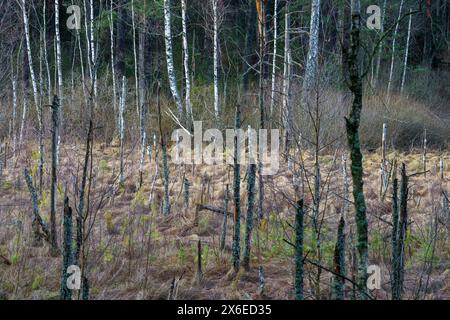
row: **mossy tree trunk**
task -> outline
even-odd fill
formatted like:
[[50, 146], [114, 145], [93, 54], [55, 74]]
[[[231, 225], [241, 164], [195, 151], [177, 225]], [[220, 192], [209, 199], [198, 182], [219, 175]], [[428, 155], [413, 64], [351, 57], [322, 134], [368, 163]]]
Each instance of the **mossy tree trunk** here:
[[242, 264], [245, 270], [248, 271], [250, 270], [250, 261], [252, 241], [253, 222], [254, 216], [255, 194], [256, 169], [256, 164], [250, 164], [248, 172], [248, 183], [247, 190], [248, 194], [247, 217], [245, 239], [245, 244], [243, 260]]
[[[240, 202], [240, 167], [239, 156], [238, 139], [237, 134], [234, 139], [234, 204], [235, 208], [234, 213], [234, 231], [232, 249], [232, 261], [233, 267], [235, 272], [238, 272], [240, 267], [240, 217], [241, 213]], [[235, 121], [235, 130], [239, 130], [241, 126], [241, 119], [240, 108], [239, 104], [236, 108]]]
[[346, 120], [346, 127], [348, 144], [351, 158], [351, 172], [353, 183], [353, 194], [355, 209], [355, 218], [357, 230], [358, 272], [358, 284], [361, 290], [360, 295], [362, 299], [366, 298], [367, 269], [368, 253], [368, 224], [366, 216], [366, 206], [364, 193], [363, 170], [363, 158], [361, 150], [359, 131], [360, 125], [361, 113], [363, 106], [363, 87], [358, 56], [360, 49], [360, 33], [361, 25], [360, 0], [352, 0], [352, 26], [350, 34], [350, 46], [347, 61], [350, 78], [348, 86], [354, 97], [349, 117]]
[[225, 248], [227, 232], [228, 213], [229, 199], [229, 186], [227, 183], [226, 187], [225, 196], [224, 218], [223, 221], [220, 246], [221, 251], [223, 251]]
[[406, 173], [406, 168], [405, 164], [402, 164], [401, 174], [400, 197], [400, 203], [399, 216], [397, 236], [396, 249], [396, 261], [395, 265], [396, 269], [394, 271], [396, 278], [396, 285], [393, 291], [392, 296], [394, 300], [401, 300], [402, 298], [404, 279], [405, 253], [405, 243], [407, 231], [408, 221], [408, 209], [407, 205], [408, 195], [408, 177]]
[[297, 204], [296, 210], [295, 229], [295, 296], [296, 300], [304, 300], [304, 260], [303, 253], [304, 231], [304, 214], [303, 207], [304, 201], [300, 200]]
[[53, 256], [58, 255], [57, 232], [56, 227], [56, 223], [57, 183], [58, 152], [59, 140], [59, 127], [60, 121], [59, 117], [60, 113], [60, 101], [58, 96], [54, 96], [52, 107], [52, 156], [51, 179], [51, 190], [50, 213], [50, 230], [51, 252]]
[[60, 293], [60, 300], [72, 300], [72, 292], [67, 285], [67, 281], [69, 277], [68, 270], [69, 266], [71, 266], [73, 262], [72, 249], [72, 209], [69, 205], [69, 200], [70, 199], [66, 198], [64, 204], [64, 220], [63, 224], [64, 228], [63, 259], [63, 266]]
[[333, 279], [332, 298], [336, 300], [345, 300], [345, 282], [344, 277], [346, 276], [345, 251], [345, 221], [342, 215], [338, 227], [337, 239], [334, 254], [334, 269], [335, 275]]

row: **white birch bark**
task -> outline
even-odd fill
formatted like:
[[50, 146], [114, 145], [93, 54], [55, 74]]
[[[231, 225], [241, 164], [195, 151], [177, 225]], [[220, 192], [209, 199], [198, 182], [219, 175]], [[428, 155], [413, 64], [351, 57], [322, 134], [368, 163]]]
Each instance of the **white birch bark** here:
[[214, 45], [214, 107], [216, 122], [217, 125], [219, 122], [220, 107], [219, 102], [219, 69], [218, 71], [219, 65], [219, 57], [218, 52], [219, 54], [218, 41], [218, 19], [217, 4], [218, 0], [212, 0], [213, 11]]
[[31, 49], [30, 40], [29, 26], [28, 17], [26, 9], [26, 2], [25, 0], [21, 0], [22, 6], [23, 21], [24, 25], [25, 33], [26, 44], [27, 50], [28, 62], [30, 73], [32, 84], [33, 94], [35, 106], [37, 113], [38, 117], [40, 117], [39, 106], [39, 98], [36, 79], [33, 64], [33, 57]]
[[[63, 122], [62, 116], [63, 112], [64, 99], [63, 92], [63, 82], [61, 54], [61, 42], [59, 24], [59, 0], [55, 0], [55, 23], [56, 45], [56, 51], [57, 71], [58, 85], [59, 107], [58, 111], [59, 113], [59, 123], [58, 130], [61, 126]], [[58, 138], [56, 148], [56, 164], [60, 163], [59, 162], [60, 138], [58, 131]]]
[[13, 100], [12, 125], [13, 145], [13, 159], [15, 159], [16, 149], [16, 124], [17, 102], [17, 83], [15, 79], [13, 80], [12, 80]]
[[24, 128], [25, 126], [25, 121], [28, 107], [27, 105], [27, 101], [25, 89], [23, 91], [23, 107], [22, 112], [20, 129], [19, 136], [19, 149], [22, 145]]
[[77, 29], [77, 37], [78, 49], [80, 57], [80, 61], [81, 75], [83, 81], [82, 86], [83, 94], [85, 101], [85, 105], [89, 104], [88, 103], [88, 99], [86, 91], [85, 80], [85, 73], [83, 57], [83, 53], [81, 43], [81, 38], [80, 33]]
[[52, 88], [51, 81], [51, 75], [48, 58], [47, 44], [46, 33], [47, 27], [46, 14], [47, 12], [46, 1], [44, 1], [43, 8], [43, 33], [42, 31], [43, 39], [44, 56], [44, 60], [47, 76], [47, 92], [48, 104], [50, 105], [52, 101], [52, 96], [51, 92]]
[[86, 43], [87, 57], [87, 65], [90, 79], [92, 80], [93, 76], [92, 72], [91, 57], [91, 48], [89, 31], [88, 18], [88, 13], [87, 9], [86, 0], [83, 0], [84, 12], [85, 12], [84, 16], [85, 30]]
[[273, 36], [273, 53], [272, 72], [272, 76], [271, 97], [270, 112], [270, 116], [273, 117], [273, 112], [275, 101], [276, 76], [277, 51], [278, 26], [278, 0], [274, 0], [274, 24], [273, 31], [274, 35]]
[[62, 113], [63, 99], [63, 83], [61, 55], [61, 42], [59, 24], [59, 0], [55, 0], [55, 23], [56, 45], [56, 51], [57, 67], [58, 89], [58, 94], [60, 102], [60, 113]]
[[286, 132], [285, 133], [285, 151], [288, 151], [289, 143], [291, 136], [292, 132], [291, 123], [291, 114], [292, 116], [290, 99], [291, 75], [291, 65], [292, 59], [290, 39], [290, 17], [289, 8], [285, 7], [285, 28], [284, 51], [284, 60], [283, 83], [283, 88], [282, 92], [283, 98], [282, 108], [283, 106], [282, 114], [284, 115], [283, 120]]
[[184, 64], [185, 82], [185, 105], [188, 119], [193, 122], [193, 118], [191, 102], [191, 84], [190, 80], [189, 61], [189, 52], [187, 36], [187, 19], [186, 15], [187, 9], [186, 0], [181, 0], [182, 14], [182, 27], [183, 49]]
[[22, 8], [23, 18], [26, 40], [28, 63], [31, 77], [33, 93], [35, 108], [37, 113], [38, 123], [38, 130], [39, 152], [39, 173], [40, 181], [42, 181], [44, 160], [43, 155], [44, 152], [43, 137], [42, 109], [40, 103], [40, 99], [37, 87], [36, 77], [35, 75], [33, 63], [33, 57], [31, 49], [30, 39], [29, 24], [26, 6], [26, 1], [22, 0]]
[[139, 95], [140, 127], [141, 150], [140, 165], [140, 187], [142, 186], [143, 180], [145, 159], [146, 143], [147, 139], [146, 134], [146, 103], [147, 99], [146, 94], [146, 90], [145, 57], [145, 53], [144, 55], [146, 38], [145, 36], [147, 23], [146, 20], [146, 2], [144, 2], [144, 12], [140, 19], [139, 40], [139, 73], [138, 71], [139, 79]]
[[[379, 74], [381, 63], [381, 56], [383, 48], [383, 42], [385, 41], [381, 41], [379, 45], [377, 61], [376, 69], [375, 74], [375, 78], [374, 85], [376, 85], [378, 81]], [[381, 28], [380, 32], [383, 36], [384, 32], [384, 28], [386, 9], [386, 1], [388, 0], [384, 0], [383, 4], [381, 22]]]
[[94, 24], [94, 8], [93, 1], [95, 0], [90, 0], [90, 42], [91, 60], [92, 74], [92, 78], [94, 94], [94, 102], [95, 108], [97, 105], [97, 95], [98, 91], [97, 78], [97, 69], [95, 41]]
[[131, 0], [132, 25], [133, 39], [133, 52], [134, 62], [135, 84], [135, 94], [136, 108], [137, 116], [140, 117], [140, 104], [139, 89], [138, 62], [137, 54], [136, 37], [136, 24], [135, 17], [134, 0]]
[[403, 94], [406, 77], [407, 68], [409, 51], [410, 41], [411, 34], [412, 14], [412, 9], [410, 9], [409, 14], [409, 20], [408, 31], [406, 47], [405, 52], [404, 60], [403, 73], [401, 85], [401, 94]]
[[127, 77], [123, 76], [122, 81], [122, 87], [119, 105], [119, 124], [120, 146], [120, 168], [119, 183], [122, 184], [125, 182], [124, 173], [124, 147], [125, 125], [124, 118], [126, 99], [126, 78]]
[[305, 75], [303, 83], [303, 97], [306, 98], [308, 97], [309, 93], [316, 83], [317, 74], [317, 70], [319, 55], [319, 40], [320, 18], [320, 12], [321, 0], [312, 0], [311, 18], [310, 27], [309, 44], [309, 48], [306, 68]]
[[183, 107], [177, 85], [175, 67], [174, 69], [173, 50], [172, 41], [171, 18], [171, 13], [170, 0], [164, 0], [164, 32], [166, 55], [166, 59], [170, 89], [174, 100], [176, 104], [178, 112], [180, 117], [183, 118]]
[[342, 156], [342, 164], [343, 184], [343, 188], [344, 186], [343, 193], [343, 200], [342, 217], [343, 217], [345, 221], [347, 221], [347, 217], [349, 210], [349, 195], [350, 185], [348, 172], [347, 167], [347, 155], [345, 152]]
[[398, 19], [395, 26], [395, 30], [393, 35], [392, 48], [392, 53], [390, 71], [388, 83], [387, 94], [388, 101], [389, 101], [390, 93], [392, 85], [393, 74], [395, 61], [395, 57], [396, 41], [398, 32], [399, 24], [399, 19], [400, 21], [403, 6], [404, 0], [401, 0], [400, 5]]
[[113, 0], [111, 0], [110, 3], [110, 14], [109, 18], [110, 36], [110, 43], [111, 65], [112, 76], [113, 90], [113, 108], [115, 116], [117, 128], [119, 128], [119, 117], [117, 107], [117, 86], [116, 81], [115, 60], [114, 40], [114, 36], [113, 7]]

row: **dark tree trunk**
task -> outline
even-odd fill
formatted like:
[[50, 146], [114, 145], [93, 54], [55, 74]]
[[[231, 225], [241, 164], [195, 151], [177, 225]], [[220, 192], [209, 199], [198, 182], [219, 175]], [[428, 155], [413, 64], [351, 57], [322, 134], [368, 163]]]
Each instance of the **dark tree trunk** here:
[[117, 27], [117, 50], [116, 48], [117, 56], [117, 79], [121, 79], [125, 74], [125, 36], [126, 32], [125, 28], [126, 22], [126, 7], [128, 0], [119, 0], [118, 4]]
[[[235, 273], [239, 271], [240, 263], [240, 217], [241, 213], [240, 202], [240, 164], [238, 160], [239, 155], [238, 144], [238, 139], [237, 134], [234, 139], [234, 204], [235, 208], [234, 215], [234, 230], [232, 250], [232, 262]], [[236, 108], [235, 123], [235, 130], [239, 130], [241, 126], [241, 113], [239, 104]]]
[[304, 231], [304, 213], [303, 209], [304, 201], [300, 200], [297, 204], [296, 210], [295, 229], [295, 296], [296, 300], [304, 300], [304, 260], [303, 253]]
[[363, 158], [361, 150], [359, 131], [360, 125], [361, 113], [363, 106], [363, 90], [362, 77], [360, 73], [360, 65], [358, 55], [361, 47], [360, 42], [361, 21], [360, 4], [359, 0], [352, 0], [352, 26], [350, 34], [350, 46], [347, 59], [350, 79], [348, 86], [354, 97], [349, 117], [346, 120], [346, 127], [348, 144], [351, 158], [351, 172], [353, 183], [353, 195], [356, 214], [355, 218], [357, 231], [358, 271], [358, 283], [360, 290], [360, 297], [364, 300], [367, 296], [366, 284], [368, 276], [367, 272], [368, 250], [368, 224], [366, 214], [366, 206], [364, 193], [363, 170]]
[[58, 152], [59, 126], [60, 122], [59, 118], [60, 114], [60, 107], [59, 98], [55, 95], [52, 106], [52, 156], [51, 179], [51, 198], [50, 219], [51, 239], [52, 251], [52, 255], [57, 255], [58, 249], [57, 239], [56, 218], [56, 206], [57, 198], [56, 200], [57, 190], [57, 176], [58, 156]]
[[343, 217], [341, 217], [338, 227], [337, 239], [334, 254], [334, 269], [335, 275], [333, 279], [332, 298], [336, 300], [345, 300], [345, 280], [346, 272], [345, 255], [346, 257], [345, 248], [345, 221]]
[[248, 91], [249, 82], [249, 78], [251, 73], [251, 67], [254, 63], [255, 51], [256, 40], [257, 26], [257, 15], [255, 3], [255, 0], [247, 0], [246, 9], [246, 33], [244, 54], [244, 58], [243, 73], [244, 71], [243, 80], [243, 87], [244, 91]]
[[70, 288], [68, 288], [67, 281], [69, 277], [68, 268], [73, 264], [72, 249], [72, 209], [69, 205], [69, 200], [67, 197], [64, 202], [64, 220], [63, 224], [64, 228], [63, 235], [64, 233], [63, 256], [63, 266], [61, 283], [60, 292], [60, 300], [72, 300], [72, 292]]

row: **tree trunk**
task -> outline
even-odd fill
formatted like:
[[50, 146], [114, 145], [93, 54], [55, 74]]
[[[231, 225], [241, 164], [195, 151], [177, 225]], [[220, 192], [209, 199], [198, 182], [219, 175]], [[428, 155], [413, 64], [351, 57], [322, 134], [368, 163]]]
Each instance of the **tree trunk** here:
[[292, 117], [291, 94], [291, 79], [292, 57], [291, 47], [290, 40], [290, 28], [291, 24], [290, 22], [289, 3], [286, 4], [285, 11], [285, 28], [284, 51], [284, 61], [283, 84], [283, 88], [282, 92], [283, 104], [282, 113], [284, 116], [282, 120], [284, 124], [285, 130], [285, 139], [284, 143], [286, 156], [288, 156], [290, 145], [292, 138]]
[[51, 242], [51, 251], [52, 255], [57, 255], [58, 251], [57, 237], [56, 220], [57, 191], [57, 178], [58, 156], [58, 151], [59, 131], [60, 121], [59, 117], [60, 113], [60, 102], [59, 97], [55, 96], [53, 101], [52, 108], [52, 156], [51, 179], [51, 195], [50, 208]]
[[390, 71], [387, 90], [388, 100], [389, 100], [392, 84], [393, 74], [395, 61], [395, 57], [396, 41], [398, 32], [399, 24], [399, 19], [400, 21], [403, 6], [404, 0], [401, 0], [399, 10], [398, 19], [395, 26], [395, 30], [393, 35], [392, 48], [392, 53]]
[[334, 254], [334, 270], [335, 274], [333, 278], [332, 295], [332, 299], [337, 300], [345, 300], [345, 282], [344, 278], [346, 274], [345, 255], [346, 257], [345, 248], [345, 221], [342, 215], [338, 226], [337, 239]]
[[366, 206], [364, 193], [363, 170], [363, 165], [359, 132], [361, 113], [363, 105], [362, 96], [363, 98], [363, 91], [362, 78], [360, 74], [360, 65], [358, 61], [358, 54], [360, 50], [360, 35], [361, 25], [360, 0], [352, 0], [352, 26], [350, 40], [350, 49], [347, 60], [350, 77], [349, 89], [353, 93], [354, 98], [349, 117], [346, 120], [346, 128], [351, 160], [351, 172], [353, 183], [353, 195], [356, 214], [355, 218], [357, 230], [358, 269], [358, 283], [361, 291], [360, 295], [362, 299], [366, 298], [367, 269], [368, 253], [368, 224], [366, 216]]
[[[234, 215], [234, 230], [232, 250], [232, 261], [233, 267], [235, 272], [238, 272], [240, 267], [240, 217], [241, 213], [240, 202], [240, 166], [239, 157], [240, 157], [238, 145], [238, 139], [237, 134], [234, 139], [234, 192], [234, 204], [235, 208]], [[238, 104], [236, 108], [235, 121], [235, 130], [239, 130], [241, 126], [241, 114], [240, 107]]]
[[[379, 47], [377, 61], [376, 65], [375, 78], [374, 85], [376, 85], [378, 81], [381, 64], [381, 59], [383, 48], [383, 41], [380, 42]], [[381, 28], [380, 33], [383, 34], [384, 34], [384, 26], [386, 11], [386, 1], [388, 0], [384, 0], [383, 3], [381, 22]]]
[[403, 95], [406, 78], [407, 69], [408, 61], [409, 50], [411, 34], [412, 14], [412, 9], [410, 9], [409, 14], [409, 19], [408, 30], [407, 41], [405, 51], [404, 64], [403, 69], [403, 73], [401, 87], [401, 95], [402, 93]]
[[116, 59], [117, 67], [117, 79], [122, 79], [125, 74], [125, 25], [126, 15], [125, 8], [128, 0], [119, 0], [118, 6], [117, 25], [117, 61]]
[[180, 121], [184, 120], [183, 108], [177, 84], [176, 75], [174, 64], [173, 53], [172, 37], [171, 22], [171, 7], [170, 0], [164, 0], [164, 35], [165, 41], [166, 59], [168, 75], [169, 83], [171, 92], [177, 108], [180, 117]]
[[275, 101], [276, 81], [277, 59], [277, 55], [278, 21], [278, 0], [274, 0], [273, 29], [273, 50], [272, 73], [271, 96], [270, 112], [270, 116], [272, 123], [273, 121], [273, 116]]
[[97, 96], [98, 92], [97, 75], [98, 63], [96, 57], [95, 35], [94, 24], [94, 6], [93, 1], [95, 0], [90, 0], [90, 35], [91, 61], [91, 65], [93, 69], [92, 72], [92, 77], [91, 82], [92, 80], [93, 93], [94, 103], [95, 109], [97, 106]]
[[221, 237], [220, 248], [222, 252], [225, 249], [227, 232], [228, 210], [229, 200], [229, 186], [228, 184], [226, 185], [225, 196], [224, 215], [222, 229]]
[[[136, 109], [136, 113], [139, 118], [141, 117], [140, 109], [141, 105], [140, 98], [139, 84], [138, 67], [138, 55], [136, 43], [136, 22], [135, 13], [134, 0], [131, 0], [132, 25], [133, 43], [133, 52], [134, 64], [135, 86], [135, 95]], [[142, 135], [141, 138], [142, 140]]]
[[247, 214], [246, 228], [245, 239], [245, 245], [243, 258], [242, 265], [246, 271], [250, 271], [250, 264], [252, 239], [253, 223], [253, 218], [255, 199], [255, 191], [256, 169], [256, 165], [250, 163], [248, 171], [248, 180], [247, 191], [248, 195]]
[[73, 264], [72, 257], [72, 209], [69, 205], [69, 200], [67, 197], [64, 202], [64, 220], [63, 224], [64, 232], [64, 240], [63, 249], [64, 247], [63, 256], [63, 266], [61, 282], [60, 293], [60, 300], [72, 300], [72, 293], [71, 289], [67, 285], [67, 281], [69, 277], [68, 268]]
[[256, 28], [257, 26], [256, 21], [257, 17], [256, 8], [254, 0], [246, 0], [246, 34], [244, 54], [243, 81], [243, 88], [245, 93], [248, 90], [250, 73], [251, 73], [253, 62], [253, 58], [255, 54], [254, 50], [256, 41]]
[[113, 16], [114, 11], [113, 6], [113, 0], [110, 0], [110, 15], [109, 19], [110, 35], [110, 49], [111, 61], [112, 83], [113, 86], [112, 91], [113, 95], [112, 99], [113, 104], [113, 108], [116, 121], [116, 126], [118, 130], [119, 126], [119, 118], [117, 104], [117, 98], [116, 67], [115, 53], [114, 34]]
[[304, 228], [304, 221], [303, 200], [300, 200], [297, 204], [296, 208], [295, 231], [295, 296], [296, 300], [304, 300], [304, 296], [303, 294], [304, 288], [304, 258], [303, 254]]
[[187, 115], [187, 122], [189, 128], [192, 128], [193, 122], [193, 116], [191, 102], [191, 83], [189, 65], [189, 52], [187, 36], [187, 19], [186, 15], [187, 9], [186, 0], [181, 0], [182, 14], [182, 26], [183, 48], [183, 59], [185, 82], [185, 104]]
[[124, 116], [126, 105], [126, 96], [127, 92], [126, 85], [126, 78], [124, 75], [122, 78], [122, 87], [119, 106], [119, 124], [120, 146], [120, 169], [119, 182], [122, 186], [123, 185], [125, 181], [124, 174], [124, 143], [125, 127]]
[[147, 110], [146, 106], [147, 102], [147, 98], [146, 91], [147, 83], [145, 75], [145, 45], [146, 39], [145, 34], [147, 30], [146, 13], [145, 14], [146, 6], [146, 0], [144, 3], [144, 12], [141, 18], [140, 24], [139, 35], [139, 73], [139, 95], [139, 106], [140, 116], [139, 114], [140, 122], [140, 133], [141, 149], [140, 158], [139, 181], [139, 186], [142, 187], [143, 181], [146, 144], [147, 137], [146, 134], [146, 122]]
[[219, 118], [220, 114], [219, 95], [219, 51], [218, 24], [218, 0], [212, 0], [213, 11], [214, 37], [214, 45], [213, 43], [214, 51], [214, 108], [215, 114], [216, 126], [219, 127], [220, 120]]
[[317, 72], [319, 57], [319, 44], [320, 16], [321, 0], [312, 0], [311, 19], [309, 39], [309, 48], [307, 62], [303, 84], [303, 99], [308, 99], [311, 89], [316, 86], [317, 76]]

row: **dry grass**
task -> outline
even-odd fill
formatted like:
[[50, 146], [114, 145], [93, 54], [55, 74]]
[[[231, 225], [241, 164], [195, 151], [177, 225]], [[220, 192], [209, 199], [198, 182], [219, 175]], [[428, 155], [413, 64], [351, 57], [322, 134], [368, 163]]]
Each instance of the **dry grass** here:
[[[194, 226], [194, 204], [201, 200], [202, 178], [207, 174], [211, 180], [209, 194], [204, 194], [204, 202], [219, 207], [223, 206], [225, 184], [233, 184], [229, 168], [224, 166], [186, 168], [171, 166], [171, 191], [172, 213], [168, 218], [162, 217], [160, 207], [163, 194], [163, 186], [161, 177], [156, 180], [153, 202], [148, 202], [156, 163], [146, 158], [145, 183], [141, 190], [137, 190], [139, 160], [137, 148], [128, 150], [126, 161], [126, 186], [120, 190], [115, 183], [119, 167], [117, 147], [95, 145], [91, 203], [91, 215], [96, 217], [89, 243], [88, 274], [94, 299], [167, 299], [173, 278], [177, 280], [177, 299], [258, 299], [256, 244], [253, 248], [253, 268], [250, 273], [240, 275], [236, 281], [224, 277], [230, 268], [231, 220], [229, 224], [226, 252], [218, 251], [222, 217], [216, 213], [201, 212], [198, 227]], [[31, 157], [33, 149], [23, 149], [15, 164], [9, 163], [0, 180], [0, 253], [12, 262], [11, 266], [0, 263], [0, 294], [11, 299], [57, 299], [59, 292], [62, 258], [51, 258], [47, 248], [31, 248], [30, 202], [22, 174], [25, 165], [35, 171], [36, 160]], [[283, 240], [292, 236], [292, 231], [285, 223], [293, 221], [293, 211], [287, 199], [294, 200], [291, 175], [284, 163], [278, 175], [266, 180], [266, 194], [264, 205], [269, 217], [267, 228], [260, 228], [262, 260], [266, 276], [265, 299], [293, 299], [293, 251]], [[423, 266], [429, 224], [432, 214], [440, 209], [440, 188], [449, 186], [439, 181], [434, 168], [442, 154], [430, 153], [428, 163], [431, 171], [426, 178], [421, 175], [411, 178], [410, 216], [411, 224], [408, 242], [406, 280], [406, 298], [412, 298]], [[377, 152], [365, 154], [365, 182], [370, 232], [370, 263], [381, 265], [383, 272], [383, 289], [374, 293], [379, 298], [388, 298], [390, 226], [382, 220], [390, 221], [391, 210], [389, 197], [383, 202], [378, 198], [380, 157]], [[333, 156], [322, 156], [323, 174], [330, 177], [326, 203], [321, 210], [324, 217], [323, 246], [323, 264], [331, 266], [337, 218], [342, 196], [340, 165], [333, 162]], [[438, 243], [430, 280], [428, 299], [450, 299], [450, 255], [448, 234], [441, 225]], [[65, 186], [73, 207], [76, 197], [75, 186], [80, 174], [84, 148], [75, 143], [62, 145], [58, 212], [62, 211], [62, 193]], [[399, 161], [404, 161], [410, 173], [422, 171], [420, 154], [396, 154]], [[183, 210], [182, 205], [181, 182], [184, 174], [192, 182], [190, 210]], [[204, 281], [199, 284], [195, 282], [198, 238], [203, 242], [203, 265]], [[48, 221], [49, 194], [47, 187], [42, 194], [40, 206], [44, 219]], [[324, 272], [321, 279], [322, 298], [329, 298], [330, 275]], [[317, 270], [307, 265], [307, 298], [312, 298], [310, 278]], [[310, 223], [307, 218], [306, 241], [307, 249], [313, 246]], [[243, 179], [242, 195], [244, 216], [246, 212], [246, 183]], [[306, 155], [306, 169], [312, 170], [311, 156]], [[450, 177], [450, 164], [445, 167], [445, 176]], [[307, 193], [305, 203], [311, 205], [311, 196]], [[446, 164], [450, 163], [450, 155], [445, 153]], [[353, 228], [353, 220], [350, 216], [349, 225]], [[61, 227], [61, 214], [57, 220]]]

